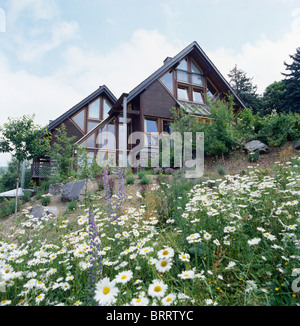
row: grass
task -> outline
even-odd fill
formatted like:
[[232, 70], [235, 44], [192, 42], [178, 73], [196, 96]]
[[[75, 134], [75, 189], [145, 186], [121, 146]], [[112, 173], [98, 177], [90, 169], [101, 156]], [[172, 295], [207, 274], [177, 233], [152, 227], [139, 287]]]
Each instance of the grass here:
[[[300, 304], [300, 295], [295, 286], [296, 277], [295, 271], [299, 267], [300, 225], [299, 195], [300, 187], [300, 161], [297, 157], [292, 160], [276, 164], [271, 174], [262, 169], [249, 169], [242, 175], [227, 175], [213, 179], [204, 178], [196, 182], [190, 182], [176, 176], [172, 179], [160, 178], [158, 184], [149, 184], [142, 197], [139, 192], [130, 199], [118, 220], [105, 215], [105, 207], [100, 204], [101, 195], [97, 193], [91, 196], [89, 205], [78, 203], [74, 219], [67, 215], [56, 218], [49, 216], [40, 221], [29, 218], [29, 211], [22, 211], [23, 216], [16, 226], [0, 238], [0, 262], [5, 290], [0, 296], [0, 305], [96, 305], [99, 300], [108, 305], [145, 305], [204, 306], [211, 305], [234, 306], [292, 306]], [[110, 289], [110, 295], [97, 291], [94, 296], [92, 287], [97, 284]], [[115, 194], [112, 199], [113, 207], [118, 200]]]

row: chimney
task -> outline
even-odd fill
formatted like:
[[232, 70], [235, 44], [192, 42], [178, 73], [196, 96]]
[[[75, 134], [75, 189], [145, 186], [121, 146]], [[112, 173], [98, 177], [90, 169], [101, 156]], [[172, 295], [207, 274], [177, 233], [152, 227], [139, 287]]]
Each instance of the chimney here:
[[173, 59], [171, 57], [167, 57], [164, 61], [164, 65], [165, 64], [171, 60]]

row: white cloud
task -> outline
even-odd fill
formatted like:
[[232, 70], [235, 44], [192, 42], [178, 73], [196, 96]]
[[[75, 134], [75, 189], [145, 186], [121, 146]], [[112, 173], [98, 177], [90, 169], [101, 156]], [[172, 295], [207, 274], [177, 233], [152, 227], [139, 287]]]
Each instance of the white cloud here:
[[289, 31], [285, 33], [282, 37], [274, 41], [269, 40], [263, 35], [261, 35], [260, 39], [253, 44], [249, 43], [244, 44], [241, 51], [237, 52], [232, 49], [222, 47], [207, 53], [216, 66], [226, 78], [230, 70], [237, 64], [238, 68], [246, 72], [248, 77], [253, 77], [253, 84], [258, 86], [258, 93], [262, 94], [267, 86], [276, 81], [282, 80], [284, 77], [281, 73], [285, 72], [284, 61], [289, 62], [289, 55], [294, 54], [299, 45], [300, 19], [300, 8], [293, 10], [292, 15], [293, 19], [292, 19]]

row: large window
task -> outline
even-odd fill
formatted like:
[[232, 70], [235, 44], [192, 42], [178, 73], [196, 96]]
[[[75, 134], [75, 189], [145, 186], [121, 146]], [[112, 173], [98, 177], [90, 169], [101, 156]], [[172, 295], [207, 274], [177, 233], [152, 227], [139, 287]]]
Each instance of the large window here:
[[150, 147], [154, 146], [158, 146], [158, 124], [157, 120], [145, 118], [145, 146]]
[[96, 119], [100, 120], [100, 99], [95, 100], [97, 101], [92, 102], [89, 106], [89, 118]]
[[85, 131], [85, 110], [81, 110], [81, 111], [72, 117], [72, 121], [73, 119], [77, 125], [84, 131]]
[[104, 98], [103, 109], [103, 120], [107, 119], [109, 115], [110, 114], [108, 114], [112, 107], [112, 105], [105, 99]]

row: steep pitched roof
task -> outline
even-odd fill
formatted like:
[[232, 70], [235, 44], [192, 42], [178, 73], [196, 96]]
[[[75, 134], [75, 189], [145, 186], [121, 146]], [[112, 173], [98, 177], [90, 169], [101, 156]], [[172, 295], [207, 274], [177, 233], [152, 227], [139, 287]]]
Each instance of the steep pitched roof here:
[[172, 67], [178, 63], [185, 57], [193, 51], [195, 51], [202, 59], [205, 63], [208, 68], [221, 83], [234, 95], [236, 99], [243, 108], [246, 108], [243, 102], [236, 94], [230, 85], [220, 72], [215, 66], [202, 49], [196, 41], [194, 41], [174, 57], [172, 58], [168, 57], [164, 62], [164, 65], [161, 67], [141, 83], [130, 92], [128, 96], [128, 102], [129, 102], [147, 88], [154, 81], [165, 73], [169, 71]]
[[113, 104], [118, 100], [108, 88], [108, 87], [104, 85], [102, 86], [101, 86], [94, 92], [88, 96], [80, 102], [63, 114], [58, 118], [50, 123], [48, 126], [48, 130], [51, 131], [53, 130], [60, 124], [65, 120], [75, 114], [78, 110], [82, 108], [102, 94], [105, 94], [108, 98]]

